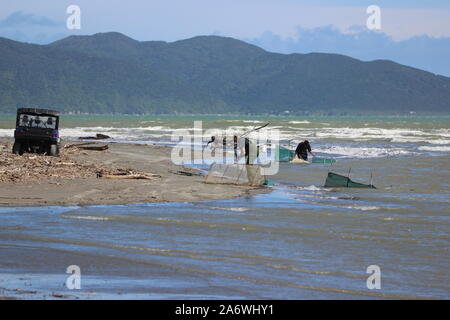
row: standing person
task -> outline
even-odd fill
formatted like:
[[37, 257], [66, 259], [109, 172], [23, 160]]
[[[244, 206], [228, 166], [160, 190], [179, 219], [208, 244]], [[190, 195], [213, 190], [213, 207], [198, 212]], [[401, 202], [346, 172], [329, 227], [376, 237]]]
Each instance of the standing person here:
[[226, 151], [227, 145], [227, 140], [226, 136], [224, 136], [222, 141], [223, 147], [222, 145], [223, 155], [223, 161], [224, 165], [226, 163], [227, 155], [227, 149]]
[[216, 138], [214, 137], [216, 136], [211, 136], [211, 140], [207, 142], [207, 146], [206, 144], [207, 147], [210, 143], [214, 143]]
[[245, 161], [246, 165], [245, 165], [247, 173], [247, 177], [249, 185], [253, 185], [255, 182], [256, 174], [259, 169], [259, 167], [254, 165], [257, 159], [258, 155], [258, 147], [256, 143], [252, 140], [248, 138], [244, 138], [244, 147]]
[[238, 136], [234, 135], [233, 140], [234, 146], [233, 144], [234, 150], [234, 155], [235, 163], [239, 162], [238, 161]]
[[295, 151], [296, 154], [299, 159], [302, 159], [306, 161], [308, 160], [308, 151], [311, 155], [316, 156], [314, 152], [312, 152], [310, 144], [308, 140], [306, 140], [304, 141], [299, 143]]

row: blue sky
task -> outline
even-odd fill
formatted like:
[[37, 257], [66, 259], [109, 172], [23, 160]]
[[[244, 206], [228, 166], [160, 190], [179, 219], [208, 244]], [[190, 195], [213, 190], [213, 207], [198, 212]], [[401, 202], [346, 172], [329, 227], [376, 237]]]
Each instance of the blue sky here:
[[[374, 4], [384, 7], [409, 8], [429, 8], [450, 7], [450, 4], [448, 0], [375, 0], [377, 1], [371, 0], [317, 0], [313, 2], [317, 5], [330, 6], [334, 5], [345, 6], [368, 6]], [[299, 2], [307, 3], [311, 3], [311, 1], [298, 1], [292, 0], [291, 2], [301, 3]]]
[[[345, 54], [365, 60], [380, 59], [389, 59], [441, 74], [450, 76], [450, 64], [445, 57], [450, 56], [450, 0], [314, 0], [190, 0], [59, 0], [14, 0], [0, 3], [0, 36], [22, 41], [37, 43], [47, 43], [74, 34], [93, 34], [99, 32], [118, 31], [138, 40], [158, 40], [173, 41], [200, 35], [216, 34], [245, 40], [271, 51], [287, 53], [296, 52], [332, 52]], [[380, 6], [382, 27], [378, 32], [369, 31], [365, 26], [367, 17], [366, 7], [373, 4]], [[72, 4], [79, 5], [82, 11], [81, 30], [67, 30], [66, 25], [66, 8]]]

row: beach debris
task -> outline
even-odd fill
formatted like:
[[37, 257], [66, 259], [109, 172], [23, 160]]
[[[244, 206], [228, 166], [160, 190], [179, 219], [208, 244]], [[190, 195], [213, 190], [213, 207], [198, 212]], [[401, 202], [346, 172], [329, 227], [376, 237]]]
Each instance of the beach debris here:
[[108, 149], [109, 147], [107, 144], [103, 145], [99, 145], [95, 142], [88, 142], [84, 143], [78, 143], [68, 144], [63, 147], [65, 149], [74, 148], [83, 149], [81, 150], [99, 151], [103, 151]]
[[50, 296], [56, 298], [61, 298], [65, 299], [70, 298], [70, 296], [58, 293], [56, 293], [52, 292]]
[[80, 154], [89, 153], [89, 151], [80, 151], [72, 146], [64, 146], [61, 151], [60, 157], [50, 157], [43, 155], [37, 155], [24, 156], [16, 155], [11, 152], [12, 144], [7, 144], [4, 148], [0, 149], [0, 182], [15, 182], [34, 181], [58, 179], [96, 178], [125, 179], [144, 179], [151, 180], [161, 177], [157, 175], [124, 168], [117, 168], [112, 165], [106, 166], [105, 164], [87, 163], [82, 163], [75, 157]]
[[186, 169], [184, 170], [179, 170], [173, 171], [175, 170], [169, 170], [169, 172], [174, 174], [188, 176], [203, 176], [203, 174], [198, 172], [193, 171], [193, 170]]
[[77, 146], [77, 148], [84, 150], [99, 151], [103, 151], [108, 149], [110, 147], [107, 144], [106, 145], [102, 145], [88, 146]]
[[116, 179], [136, 179], [155, 180], [153, 179], [161, 178], [161, 176], [157, 174], [139, 172], [132, 170], [118, 168], [120, 169], [110, 170], [106, 170], [102, 169], [97, 172], [97, 178]]
[[67, 149], [81, 146], [92, 145], [97, 143], [95, 142], [86, 142], [82, 143], [78, 143], [66, 144], [62, 147], [65, 149]]
[[97, 133], [96, 136], [92, 136], [80, 137], [77, 139], [90, 140], [97, 140], [110, 139], [111, 137], [107, 135]]
[[102, 175], [98, 176], [101, 178], [112, 179], [138, 179], [153, 180], [161, 177], [160, 175], [144, 173], [145, 174], [139, 174], [119, 175]]

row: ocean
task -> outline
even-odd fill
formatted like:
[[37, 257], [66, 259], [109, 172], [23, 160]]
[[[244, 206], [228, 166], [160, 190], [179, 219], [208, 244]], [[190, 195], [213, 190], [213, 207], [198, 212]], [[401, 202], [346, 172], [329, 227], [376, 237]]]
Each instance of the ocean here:
[[[279, 173], [268, 178], [274, 184], [270, 193], [228, 200], [187, 203], [167, 203], [72, 207], [0, 207], [0, 294], [34, 298], [47, 297], [53, 291], [66, 292], [70, 296], [91, 299], [114, 298], [227, 299], [317, 299], [450, 298], [450, 205], [450, 117], [279, 117], [247, 116], [141, 116], [67, 115], [61, 119], [61, 136], [67, 140], [102, 132], [118, 142], [172, 145], [171, 134], [176, 129], [193, 130], [194, 121], [202, 120], [203, 128], [220, 133], [230, 127], [243, 131], [270, 122], [268, 128], [279, 129], [282, 146], [293, 148], [300, 141], [308, 139], [317, 155], [336, 159], [337, 163], [302, 165], [281, 163]], [[350, 176], [354, 181], [374, 184], [378, 189], [324, 189], [325, 178], [330, 171]], [[65, 289], [66, 269], [69, 263], [80, 266], [82, 277], [81, 291]], [[0, 136], [11, 137], [13, 133], [14, 115], [0, 116]], [[380, 271], [381, 289], [367, 287], [368, 267], [376, 265]], [[13, 288], [21, 288], [23, 292], [17, 293]]]

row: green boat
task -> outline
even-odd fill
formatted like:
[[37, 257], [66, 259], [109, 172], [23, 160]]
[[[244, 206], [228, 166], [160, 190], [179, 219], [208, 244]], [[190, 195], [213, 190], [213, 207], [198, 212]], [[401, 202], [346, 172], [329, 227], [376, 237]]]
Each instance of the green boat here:
[[325, 183], [325, 188], [363, 188], [376, 189], [376, 187], [371, 184], [366, 184], [358, 183], [353, 181], [348, 177], [341, 175], [335, 173], [329, 172]]

